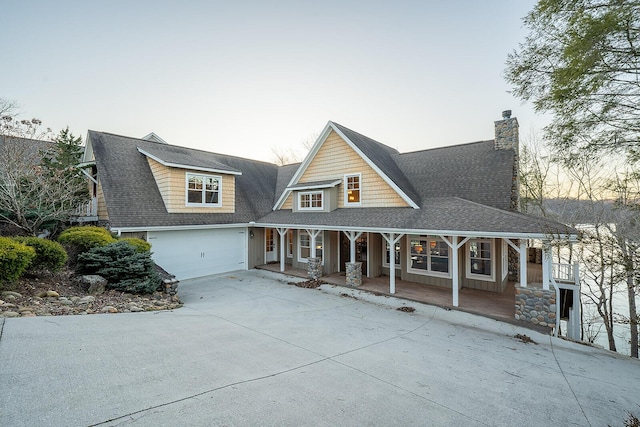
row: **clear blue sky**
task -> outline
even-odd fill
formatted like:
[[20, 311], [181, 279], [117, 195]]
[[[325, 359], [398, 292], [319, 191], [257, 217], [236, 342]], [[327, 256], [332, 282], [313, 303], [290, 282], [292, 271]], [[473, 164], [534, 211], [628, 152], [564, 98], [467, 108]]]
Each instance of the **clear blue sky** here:
[[88, 129], [139, 137], [153, 131], [170, 143], [259, 159], [273, 160], [272, 148], [301, 147], [302, 143], [320, 132], [330, 119], [404, 152], [493, 138], [493, 121], [500, 119], [503, 109], [512, 109], [520, 124], [522, 134], [541, 127], [547, 122], [508, 93], [509, 87], [502, 77], [506, 55], [518, 46], [526, 34], [521, 18], [536, 4], [534, 0], [332, 1], [67, 1], [4, 0], [0, 8], [1, 54], [0, 97], [17, 100], [25, 117], [37, 117], [56, 131], [68, 125], [74, 134], [85, 137]]

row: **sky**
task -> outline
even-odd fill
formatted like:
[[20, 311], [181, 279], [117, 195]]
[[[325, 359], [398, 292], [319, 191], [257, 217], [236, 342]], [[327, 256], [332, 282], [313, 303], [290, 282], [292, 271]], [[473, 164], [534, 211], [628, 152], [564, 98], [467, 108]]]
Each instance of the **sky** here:
[[274, 162], [274, 150], [304, 152], [303, 144], [313, 142], [330, 119], [403, 152], [493, 139], [494, 121], [501, 119], [501, 111], [511, 109], [519, 121], [521, 135], [540, 129], [549, 121], [509, 93], [510, 87], [503, 78], [506, 58], [528, 34], [521, 20], [534, 6], [534, 0], [310, 1], [148, 1], [144, 0], [66, 1], [1, 0], [0, 7], [0, 97], [18, 102], [22, 118], [37, 117], [56, 132], [65, 127], [85, 139], [88, 129], [140, 138], [152, 131], [171, 144]]

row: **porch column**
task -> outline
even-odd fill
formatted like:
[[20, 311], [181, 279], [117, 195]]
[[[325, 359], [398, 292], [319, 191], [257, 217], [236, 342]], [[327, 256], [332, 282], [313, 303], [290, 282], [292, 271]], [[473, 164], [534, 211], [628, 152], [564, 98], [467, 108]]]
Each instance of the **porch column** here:
[[290, 230], [287, 228], [276, 228], [280, 236], [280, 271], [283, 272], [285, 271], [285, 253], [286, 237], [286, 233]]
[[403, 234], [387, 233], [381, 233], [382, 237], [386, 240], [389, 245], [389, 254], [390, 276], [390, 294], [395, 294], [395, 245], [403, 236]]
[[[526, 239], [520, 239], [520, 245], [516, 246], [510, 239], [505, 239], [509, 246], [513, 248], [519, 255], [519, 265], [520, 287], [527, 287], [527, 251], [527, 243]], [[508, 254], [507, 256], [507, 263], [508, 261]]]
[[527, 285], [527, 265], [528, 261], [527, 252], [527, 239], [520, 239], [519, 264], [520, 274], [519, 272], [520, 278], [520, 286], [526, 289]]
[[348, 231], [343, 231], [344, 235], [349, 239], [350, 243], [350, 261], [351, 263], [355, 263], [356, 261], [355, 257], [356, 253], [356, 246], [355, 248], [356, 241], [362, 234], [362, 232]]
[[459, 274], [459, 261], [458, 254], [459, 248], [463, 246], [471, 237], [466, 237], [460, 242], [458, 242], [458, 236], [452, 236], [451, 241], [445, 236], [441, 235], [440, 237], [449, 247], [452, 253], [452, 304], [455, 308], [459, 306], [459, 291], [460, 287]]
[[552, 266], [552, 256], [551, 247], [549, 242], [544, 242], [542, 250], [542, 271], [543, 289], [548, 290], [550, 286], [550, 282]]

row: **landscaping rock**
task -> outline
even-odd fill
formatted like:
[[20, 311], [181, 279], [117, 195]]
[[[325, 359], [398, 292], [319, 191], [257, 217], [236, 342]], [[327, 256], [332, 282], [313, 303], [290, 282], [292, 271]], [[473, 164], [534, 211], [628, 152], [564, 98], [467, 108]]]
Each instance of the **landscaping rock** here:
[[11, 296], [12, 296], [15, 298], [21, 298], [22, 296], [20, 293], [12, 291], [3, 291], [1, 295], [4, 297]]
[[103, 313], [117, 313], [118, 311], [118, 309], [112, 306], [106, 306], [101, 309], [102, 314]]
[[5, 311], [3, 314], [4, 317], [9, 318], [19, 317], [20, 315], [19, 313], [12, 311]]
[[83, 275], [78, 278], [78, 281], [86, 287], [91, 295], [102, 295], [105, 291], [105, 287], [107, 283], [107, 280], [101, 276], [97, 275]]

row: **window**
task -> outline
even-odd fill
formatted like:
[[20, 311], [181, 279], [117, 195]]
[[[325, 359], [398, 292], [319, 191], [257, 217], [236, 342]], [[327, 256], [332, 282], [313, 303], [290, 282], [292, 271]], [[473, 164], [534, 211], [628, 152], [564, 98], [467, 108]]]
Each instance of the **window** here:
[[221, 206], [221, 199], [220, 195], [221, 183], [221, 177], [217, 176], [199, 175], [187, 173], [186, 175], [187, 187], [187, 206]]
[[293, 255], [293, 249], [294, 245], [293, 240], [293, 230], [288, 230], [287, 235], [287, 257], [292, 259]]
[[[384, 255], [383, 262], [383, 266], [390, 267], [390, 254], [389, 247], [390, 249], [389, 243], [385, 240], [383, 243], [383, 248]], [[400, 244], [398, 241], [395, 245], [394, 258], [394, 264], [396, 269], [401, 268], [400, 263]]]
[[323, 210], [323, 193], [320, 191], [316, 192], [307, 192], [299, 193], [299, 210]]
[[467, 277], [474, 278], [481, 280], [491, 281], [495, 280], [494, 271], [493, 242], [491, 239], [472, 239], [467, 244], [469, 256], [469, 260], [467, 263]]
[[315, 253], [315, 257], [320, 258], [324, 261], [323, 252], [323, 245], [322, 232], [316, 237], [315, 246], [315, 251], [311, 247], [311, 236], [305, 231], [300, 231], [298, 234], [298, 261], [303, 262], [307, 262], [307, 260], [311, 255], [311, 254]]
[[361, 201], [361, 174], [354, 174], [352, 175], [345, 175], [344, 182], [345, 193], [344, 196], [344, 205], [360, 205]]
[[450, 277], [450, 249], [447, 243], [440, 238], [428, 236], [410, 236], [408, 240], [410, 256], [408, 268], [409, 272], [419, 274], [423, 274], [437, 276]]

